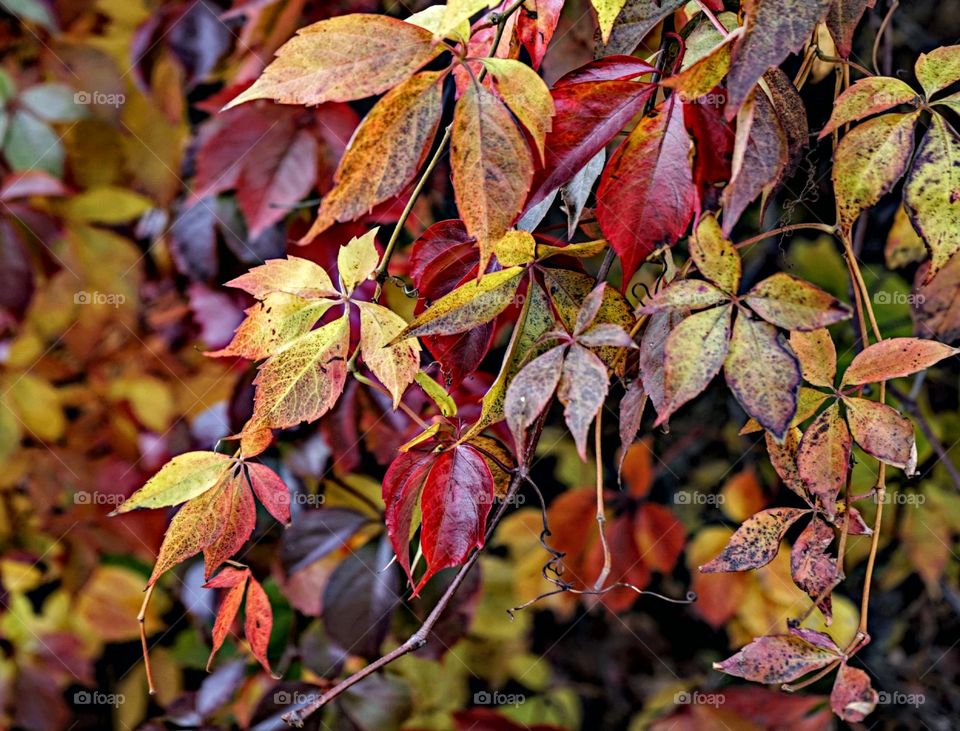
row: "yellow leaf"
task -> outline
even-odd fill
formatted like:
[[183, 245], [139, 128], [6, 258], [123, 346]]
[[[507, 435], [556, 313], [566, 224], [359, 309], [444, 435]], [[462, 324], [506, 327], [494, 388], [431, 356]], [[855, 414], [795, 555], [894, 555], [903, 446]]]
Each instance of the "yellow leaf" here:
[[730, 241], [725, 238], [714, 214], [708, 214], [702, 218], [694, 236], [690, 242], [690, 253], [701, 274], [729, 294], [736, 294], [739, 288], [742, 266], [740, 256]]
[[55, 441], [62, 437], [66, 428], [66, 421], [57, 391], [48, 382], [29, 373], [24, 373], [15, 377], [7, 388], [6, 394], [7, 402], [30, 437], [46, 441]]
[[147, 198], [132, 191], [114, 186], [102, 186], [85, 191], [67, 200], [64, 206], [66, 217], [83, 222], [93, 222], [109, 224], [117, 224], [132, 220], [153, 207], [153, 203]]
[[498, 262], [505, 267], [524, 265], [534, 260], [536, 248], [536, 242], [531, 234], [526, 231], [515, 230], [508, 232], [496, 245], [495, 252]]
[[108, 393], [112, 400], [129, 402], [132, 411], [141, 424], [156, 433], [164, 433], [176, 416], [172, 395], [168, 384], [158, 378], [147, 376], [117, 378], [110, 383]]
[[[277, 51], [277, 56], [252, 86], [230, 102], [224, 109], [255, 99], [268, 98], [285, 104], [316, 105], [331, 101], [349, 101], [379, 94], [396, 85], [440, 53], [431, 33], [415, 25], [383, 15], [365, 14], [348, 14], [321, 21], [300, 29], [297, 34]], [[456, 28], [458, 20], [442, 27]]]
[[[137, 639], [139, 635], [137, 616], [143, 597], [144, 580], [142, 575], [127, 568], [119, 566], [101, 566], [96, 568], [78, 595], [74, 618], [81, 628], [103, 642], [124, 642]], [[162, 629], [161, 615], [169, 603], [165, 594], [155, 593], [148, 607], [148, 612], [145, 619], [148, 631], [156, 632]]]
[[163, 466], [160, 471], [116, 509], [113, 514], [122, 514], [135, 509], [164, 507], [180, 504], [206, 492], [216, 485], [234, 462], [228, 455], [205, 451], [196, 451], [179, 455]]
[[466, 43], [470, 35], [470, 26], [469, 15], [453, 28], [443, 29], [450, 23], [446, 18], [449, 9], [444, 5], [432, 5], [408, 17], [405, 21], [430, 31], [436, 38], [446, 38]]
[[415, 377], [416, 381], [437, 406], [443, 416], [450, 417], [456, 416], [458, 410], [455, 402], [441, 385], [435, 380], [423, 371], [418, 371]]
[[374, 242], [380, 228], [375, 228], [360, 237], [355, 237], [347, 244], [341, 247], [338, 254], [338, 266], [341, 283], [344, 293], [348, 296], [375, 271], [379, 258]]
[[601, 31], [602, 39], [604, 43], [608, 43], [615, 22], [618, 16], [625, 5], [627, 0], [590, 0], [596, 12], [599, 26]]
[[406, 388], [413, 380], [419, 370], [420, 362], [419, 356], [420, 344], [415, 338], [407, 339], [393, 345], [389, 345], [396, 335], [405, 328], [407, 323], [398, 315], [383, 306], [370, 302], [358, 302], [361, 318], [361, 328], [360, 345], [363, 359], [366, 364], [393, 396], [393, 408], [396, 409]]
[[491, 8], [498, 4], [499, 0], [449, 0], [442, 8], [443, 12], [432, 28], [435, 38], [440, 39], [450, 35], [465, 23], [469, 26], [469, 21], [472, 16], [487, 8]]
[[928, 97], [960, 80], [960, 45], [936, 48], [929, 53], [921, 54], [915, 65], [916, 75]]
[[452, 132], [451, 157], [452, 176], [457, 207], [469, 233], [477, 239], [480, 249], [479, 271], [485, 271], [494, 246], [509, 231], [523, 206], [533, 177], [533, 159], [524, 137], [505, 106], [494, 94], [479, 84], [470, 83], [455, 107]]
[[315, 421], [332, 407], [342, 392], [346, 377], [346, 358], [349, 345], [349, 315], [345, 314], [338, 319], [295, 340], [286, 348], [262, 364], [255, 382], [256, 391], [253, 416], [249, 426], [255, 428], [288, 428], [304, 422]]
[[500, 95], [530, 134], [536, 144], [542, 161], [544, 157], [544, 149], [546, 134], [552, 129], [552, 118], [555, 112], [553, 99], [545, 83], [531, 67], [517, 60], [494, 58], [484, 58], [483, 64], [493, 76]]

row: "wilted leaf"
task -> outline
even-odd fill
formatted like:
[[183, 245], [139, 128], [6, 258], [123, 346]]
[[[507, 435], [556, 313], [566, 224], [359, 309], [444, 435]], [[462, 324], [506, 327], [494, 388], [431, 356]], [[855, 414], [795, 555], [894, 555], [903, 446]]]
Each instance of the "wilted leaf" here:
[[205, 584], [205, 588], [228, 589], [218, 608], [212, 633], [211, 650], [208, 659], [206, 668], [209, 673], [216, 654], [231, 631], [243, 600], [249, 575], [249, 569], [239, 569], [228, 566]]
[[698, 310], [713, 306], [729, 300], [729, 295], [709, 282], [692, 279], [682, 279], [671, 283], [657, 293], [640, 308], [640, 312], [647, 314], [673, 310], [682, 312], [686, 310]]
[[507, 389], [504, 405], [504, 414], [507, 424], [515, 439], [517, 456], [522, 455], [526, 431], [544, 409], [559, 383], [566, 346], [557, 346], [534, 359], [522, 368], [513, 379]]
[[850, 467], [850, 457], [852, 446], [850, 433], [846, 423], [840, 415], [839, 403], [834, 402], [813, 421], [804, 434], [799, 446], [797, 456], [797, 468], [805, 486], [810, 493], [820, 498], [823, 509], [829, 518], [835, 514], [837, 496], [845, 484]]
[[815, 516], [797, 539], [791, 550], [791, 574], [795, 583], [815, 601], [829, 624], [831, 617], [831, 594], [828, 590], [837, 582], [837, 569], [836, 560], [828, 554], [827, 550], [834, 539], [834, 531], [826, 522]]
[[748, 519], [735, 532], [719, 556], [699, 568], [702, 573], [715, 573], [747, 570], [761, 567], [773, 560], [779, 550], [781, 540], [789, 527], [809, 510], [793, 508], [774, 508], [759, 512]]
[[868, 715], [874, 711], [879, 699], [879, 694], [873, 688], [868, 674], [861, 669], [849, 667], [844, 661], [841, 665], [830, 696], [830, 702], [831, 708], [835, 714], [845, 721], [852, 723], [860, 722]]
[[866, 10], [875, 6], [876, 0], [832, 0], [826, 20], [827, 26], [841, 57], [848, 58], [852, 50], [853, 35], [860, 20]]
[[811, 672], [819, 669], [839, 660], [839, 653], [813, 645], [795, 635], [775, 635], [757, 638], [730, 658], [720, 663], [715, 663], [713, 667], [728, 674], [767, 684], [792, 682]]
[[269, 598], [259, 582], [251, 575], [248, 581], [245, 609], [244, 633], [253, 654], [267, 673], [273, 675], [267, 656], [267, 651], [273, 624], [273, 613]]
[[603, 49], [605, 55], [622, 53], [631, 54], [647, 34], [663, 19], [685, 4], [685, 0], [627, 0], [623, 5], [623, 10], [616, 16], [609, 41]]
[[439, 51], [430, 32], [411, 24], [384, 15], [350, 14], [327, 19], [299, 29], [298, 34], [280, 48], [275, 59], [264, 71], [254, 84], [228, 104], [229, 108], [250, 100], [265, 98], [288, 104], [315, 105], [331, 101], [349, 101], [381, 93], [402, 81], [434, 57]]
[[570, 348], [565, 359], [557, 395], [560, 401], [565, 407], [565, 420], [574, 438], [581, 459], [586, 461], [586, 445], [589, 427], [605, 400], [609, 389], [609, 378], [606, 367], [597, 355], [587, 348], [575, 342]]

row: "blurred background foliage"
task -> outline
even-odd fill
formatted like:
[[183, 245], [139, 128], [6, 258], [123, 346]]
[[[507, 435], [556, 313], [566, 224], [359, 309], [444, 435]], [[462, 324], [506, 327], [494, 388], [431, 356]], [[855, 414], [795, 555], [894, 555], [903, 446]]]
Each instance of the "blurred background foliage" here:
[[[216, 114], [222, 105], [256, 77], [278, 46], [306, 23], [348, 12], [386, 12], [403, 17], [430, 2], [271, 0], [145, 2], [141, 0], [0, 0], [0, 605], [0, 727], [29, 729], [279, 728], [279, 710], [413, 632], [450, 577], [441, 574], [417, 601], [375, 590], [385, 560], [379, 478], [396, 448], [417, 430], [407, 417], [352, 382], [336, 410], [317, 427], [288, 433], [266, 458], [296, 490], [294, 525], [286, 531], [263, 514], [245, 560], [265, 584], [275, 609], [270, 658], [286, 679], [279, 683], [255, 668], [240, 640], [229, 640], [211, 676], [204, 672], [215, 604], [197, 561], [162, 580], [147, 617], [160, 692], [148, 698], [135, 621], [143, 586], [169, 517], [160, 510], [108, 519], [107, 514], [173, 454], [213, 446], [249, 416], [252, 372], [246, 364], [207, 359], [202, 352], [225, 346], [249, 302], [221, 284], [261, 261], [292, 251], [333, 269], [337, 247], [373, 224], [397, 220], [396, 201], [383, 205], [358, 224], [339, 225], [306, 249], [290, 246], [309, 226], [312, 207], [299, 205], [328, 191], [336, 163], [367, 105], [328, 104], [309, 110], [257, 103]], [[756, 434], [739, 435], [744, 417], [731, 397], [717, 387], [626, 454], [622, 489], [610, 478], [611, 539], [631, 561], [630, 580], [674, 599], [696, 591], [699, 601], [682, 605], [616, 591], [592, 602], [557, 594], [509, 617], [506, 611], [546, 593], [539, 498], [526, 490], [428, 646], [359, 685], [310, 724], [324, 729], [822, 729], [833, 723], [820, 685], [797, 697], [725, 683], [709, 664], [806, 609], [810, 600], [791, 582], [788, 551], [754, 574], [699, 575], [695, 569], [718, 552], [738, 522], [763, 507], [788, 502]], [[860, 655], [882, 697], [870, 728], [951, 728], [960, 713], [958, 636], [960, 495], [942, 462], [907, 484], [895, 484], [881, 546], [871, 645]], [[934, 332], [951, 343], [960, 335], [955, 289], [946, 288], [947, 316], [912, 307], [916, 241], [891, 195], [871, 215], [859, 241], [869, 290], [887, 294], [875, 305], [887, 336]], [[594, 465], [580, 463], [568, 435], [548, 429], [533, 473], [546, 498], [553, 545], [585, 576], [597, 571], [600, 555], [592, 513]], [[960, 18], [954, 3], [914, 0], [899, 7], [879, 58], [887, 72], [911, 68], [918, 53], [956, 41]], [[750, 248], [744, 265], [750, 279], [778, 265], [846, 299], [848, 282], [834, 243], [797, 237]], [[910, 400], [910, 383], [900, 385], [906, 409], [922, 416], [920, 464], [934, 464], [931, 438], [949, 448], [960, 436], [956, 370], [940, 369], [919, 401]], [[825, 159], [814, 150], [771, 208], [768, 222], [833, 217]], [[569, 0], [543, 70], [548, 83], [593, 56], [594, 26], [585, 0]], [[852, 537], [831, 633], [844, 644], [855, 630], [867, 537]], [[454, 213], [443, 165], [410, 222], [411, 236]], [[834, 83], [826, 74], [803, 90], [817, 130], [829, 115]], [[865, 59], [889, 3], [880, 0], [861, 31], [855, 54]], [[492, 377], [482, 371], [460, 386], [460, 397], [478, 399]], [[872, 486], [869, 464], [859, 459], [854, 492]], [[399, 287], [386, 292], [401, 312], [414, 306]], [[851, 327], [833, 332], [849, 362]], [[346, 539], [348, 548], [319, 550], [330, 535]], [[615, 476], [617, 457], [610, 448], [607, 473]]]

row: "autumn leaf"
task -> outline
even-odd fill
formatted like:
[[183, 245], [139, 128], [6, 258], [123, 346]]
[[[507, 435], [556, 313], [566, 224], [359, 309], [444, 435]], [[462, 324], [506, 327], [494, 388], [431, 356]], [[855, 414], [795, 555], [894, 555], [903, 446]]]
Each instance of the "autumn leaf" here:
[[706, 214], [701, 219], [690, 242], [690, 251], [691, 257], [702, 275], [728, 294], [734, 295], [738, 292], [742, 271], [742, 264], [740, 256], [730, 241], [725, 238], [715, 216]]
[[165, 507], [183, 503], [208, 491], [222, 479], [234, 461], [227, 455], [212, 452], [197, 451], [179, 455], [171, 460], [141, 488], [120, 505], [113, 514], [122, 514], [136, 509]]
[[837, 580], [837, 561], [828, 554], [827, 550], [834, 539], [834, 531], [826, 522], [815, 516], [798, 537], [791, 550], [791, 574], [795, 583], [813, 599], [829, 624], [831, 617], [831, 590]]
[[581, 460], [586, 460], [586, 445], [589, 427], [606, 398], [609, 386], [609, 379], [605, 365], [595, 353], [578, 343], [572, 343], [565, 359], [558, 389], [558, 398], [565, 407], [565, 420], [574, 438]]
[[836, 375], [837, 361], [837, 353], [832, 339], [827, 329], [818, 329], [810, 331], [791, 331], [789, 341], [790, 345], [798, 359], [804, 380], [814, 385], [829, 388], [833, 388]]
[[291, 501], [290, 492], [283, 480], [271, 469], [265, 465], [257, 463], [245, 462], [244, 467], [249, 484], [260, 503], [265, 507], [269, 514], [284, 526], [289, 525], [291, 521], [290, 505]]
[[621, 11], [615, 18], [609, 41], [604, 47], [605, 54], [631, 54], [647, 34], [663, 19], [686, 4], [684, 0], [626, 0]]
[[267, 654], [273, 623], [273, 613], [269, 598], [259, 582], [253, 576], [249, 576], [245, 606], [244, 633], [253, 654], [267, 673], [277, 678], [271, 669]]
[[249, 88], [230, 102], [226, 109], [251, 100], [264, 98], [287, 104], [316, 105], [332, 101], [350, 101], [381, 93], [401, 82], [437, 55], [439, 50], [431, 33], [414, 25], [384, 15], [350, 14], [332, 18], [301, 28], [294, 37], [280, 48], [275, 59]]
[[847, 419], [853, 438], [864, 451], [884, 462], [912, 473], [916, 463], [917, 457], [913, 423], [887, 404], [854, 397], [845, 397], [844, 402], [847, 412]]
[[644, 314], [650, 314], [667, 311], [702, 310], [730, 300], [730, 295], [708, 282], [691, 279], [682, 279], [671, 283], [655, 294], [652, 299], [643, 304], [639, 311]]
[[755, 0], [746, 7], [746, 22], [744, 32], [734, 47], [732, 63], [727, 82], [730, 95], [727, 111], [728, 119], [732, 119], [755, 85], [768, 69], [779, 65], [789, 54], [797, 52], [809, 39], [817, 23], [824, 19], [830, 0]]
[[691, 316], [685, 319], [671, 331], [667, 339], [664, 354], [664, 407], [658, 410], [657, 424], [666, 422], [674, 411], [704, 390], [709, 383], [725, 364], [731, 332], [732, 305], [727, 304]]
[[835, 512], [837, 495], [846, 483], [847, 475], [850, 469], [850, 458], [852, 446], [850, 433], [846, 422], [841, 418], [839, 404], [834, 402], [814, 420], [803, 435], [797, 453], [797, 469], [808, 492], [820, 498], [823, 509], [828, 517], [832, 518]]
[[442, 110], [442, 82], [445, 72], [421, 72], [400, 84], [378, 101], [357, 129], [335, 173], [335, 187], [323, 198], [317, 219], [300, 243], [312, 240], [334, 223], [354, 220], [369, 212], [378, 204], [402, 193], [417, 174], [436, 135]]
[[655, 115], [642, 119], [612, 157], [602, 175], [597, 193], [597, 218], [602, 231], [622, 261], [624, 287], [641, 264], [658, 246], [672, 246], [686, 230], [693, 216], [696, 195], [689, 161], [691, 142], [684, 124], [681, 104], [672, 96], [660, 106]]
[[720, 663], [715, 663], [714, 668], [731, 675], [766, 684], [792, 682], [814, 671], [836, 662], [841, 658], [839, 652], [814, 645], [795, 635], [768, 635], [754, 640], [732, 657]]
[[560, 379], [566, 346], [556, 346], [532, 360], [519, 371], [508, 386], [504, 403], [504, 415], [516, 443], [516, 455], [522, 455], [526, 432], [543, 410], [556, 389]]
[[935, 94], [951, 85], [960, 79], [960, 46], [947, 46], [934, 49], [928, 53], [921, 54], [915, 65], [915, 70], [917, 78], [927, 95], [928, 99]]
[[844, 136], [836, 150], [832, 174], [839, 215], [838, 224], [848, 233], [861, 212], [879, 201], [882, 196], [890, 191], [905, 171], [913, 152], [913, 135], [919, 112], [886, 114], [860, 124]]
[[228, 566], [207, 582], [203, 587], [215, 589], [228, 589], [223, 597], [217, 612], [212, 633], [211, 649], [205, 670], [210, 671], [215, 656], [232, 630], [233, 624], [240, 609], [246, 589], [250, 569], [239, 569]]
[[845, 721], [852, 723], [860, 722], [875, 709], [879, 699], [877, 691], [873, 689], [868, 674], [860, 669], [851, 667], [844, 661], [840, 668], [830, 695], [830, 705], [835, 714]]
[[854, 33], [860, 20], [867, 9], [874, 7], [876, 0], [832, 0], [826, 19], [826, 24], [842, 58], [848, 58], [852, 51], [852, 45]]
[[919, 232], [931, 253], [931, 264], [924, 281], [929, 282], [960, 250], [960, 237], [956, 234], [960, 227], [960, 141], [955, 131], [940, 115], [934, 114], [929, 127], [918, 149], [904, 188], [904, 201], [915, 229]]
[[715, 573], [747, 570], [761, 567], [773, 560], [779, 550], [781, 540], [789, 527], [810, 510], [794, 508], [772, 508], [760, 512], [747, 519], [733, 535], [720, 555], [698, 569], [704, 573]]
[[904, 82], [897, 78], [876, 76], [859, 80], [840, 95], [834, 104], [830, 119], [819, 135], [821, 139], [843, 126], [906, 103], [914, 103], [919, 100], [917, 92]]
[[503, 102], [481, 85], [472, 82], [458, 101], [454, 112], [451, 146], [452, 179], [458, 209], [469, 233], [477, 238], [480, 249], [479, 270], [483, 272], [496, 244], [509, 230], [520, 213], [529, 190], [533, 174], [533, 158], [524, 138]]
[[797, 395], [802, 380], [799, 366], [795, 357], [783, 342], [773, 326], [765, 322], [751, 319], [741, 314], [736, 320], [724, 366], [725, 377], [728, 385], [746, 412], [778, 438], [782, 438], [793, 420], [797, 407]]
[[600, 28], [602, 41], [607, 43], [618, 15], [628, 0], [591, 0], [591, 3], [596, 13], [598, 24]]
[[545, 83], [527, 64], [511, 59], [485, 58], [482, 63], [494, 78], [496, 89], [505, 103], [516, 116], [533, 139], [542, 162], [544, 158], [546, 136], [550, 131], [555, 110], [553, 99]]
[[349, 297], [357, 287], [369, 278], [376, 268], [379, 261], [379, 256], [376, 249], [375, 242], [378, 229], [373, 229], [360, 237], [355, 237], [338, 251], [338, 270], [344, 294]]
[[257, 299], [262, 299], [271, 293], [282, 293], [308, 299], [315, 299], [336, 296], [337, 292], [325, 270], [314, 262], [300, 257], [288, 256], [282, 259], [272, 259], [259, 266], [253, 268], [244, 274], [226, 283], [226, 286], [237, 288], [247, 292]]
[[525, 269], [519, 266], [492, 272], [474, 280], [467, 282], [435, 302], [408, 325], [393, 340], [397, 341], [406, 338], [428, 335], [443, 335], [460, 333], [490, 321], [511, 304]]
[[778, 272], [757, 284], [743, 297], [743, 301], [758, 315], [772, 324], [787, 330], [814, 330], [822, 328], [850, 317], [850, 309], [834, 297], [807, 282], [782, 272]]
[[361, 337], [360, 344], [363, 361], [386, 387], [393, 397], [393, 408], [397, 408], [404, 391], [412, 382], [420, 367], [420, 344], [414, 337], [389, 345], [407, 325], [404, 319], [387, 308], [375, 303], [357, 302], [361, 317]]
[[294, 341], [286, 348], [263, 363], [254, 382], [257, 387], [251, 424], [272, 428], [289, 428], [305, 421], [315, 421], [332, 407], [342, 393], [346, 378], [346, 360], [349, 343], [349, 316], [345, 314], [336, 320], [306, 334]]
[[890, 338], [873, 344], [858, 353], [844, 374], [841, 386], [853, 386], [879, 382], [909, 375], [928, 368], [946, 358], [957, 354], [960, 350], [935, 341], [916, 338]]

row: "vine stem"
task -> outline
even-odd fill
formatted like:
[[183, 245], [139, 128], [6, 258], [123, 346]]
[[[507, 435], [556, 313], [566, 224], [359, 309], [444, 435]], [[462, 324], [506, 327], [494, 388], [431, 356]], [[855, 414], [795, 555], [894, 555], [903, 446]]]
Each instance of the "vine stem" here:
[[813, 222], [807, 222], [782, 226], [762, 233], [734, 244], [737, 249], [745, 248], [749, 246], [760, 242], [766, 239], [800, 230], [816, 230], [834, 236], [837, 231], [836, 227], [831, 225]]
[[598, 411], [595, 423], [595, 448], [596, 470], [596, 518], [603, 554], [603, 564], [602, 569], [593, 586], [594, 591], [600, 591], [608, 579], [611, 569], [612, 559], [605, 531], [606, 522], [603, 489], [604, 482], [603, 477], [602, 448], [602, 416], [603, 408]]
[[153, 593], [155, 585], [155, 583], [149, 585], [145, 591], [144, 599], [137, 617], [142, 648], [142, 651], [148, 686], [148, 691], [149, 695], [155, 695], [156, 691], [149, 654], [149, 650], [145, 625], [147, 608]]

